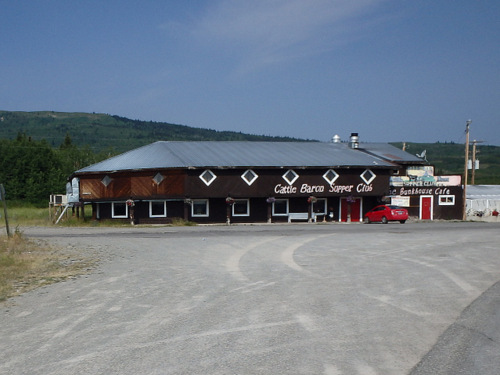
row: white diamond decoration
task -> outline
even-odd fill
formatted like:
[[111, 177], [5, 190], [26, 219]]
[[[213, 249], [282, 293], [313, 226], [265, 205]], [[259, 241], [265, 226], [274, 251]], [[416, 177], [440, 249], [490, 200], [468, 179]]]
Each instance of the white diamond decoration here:
[[290, 169], [282, 176], [285, 181], [290, 185], [292, 185], [296, 180], [299, 176], [296, 172]]
[[102, 184], [106, 187], [112, 182], [112, 178], [110, 178], [107, 174], [101, 181]]
[[160, 173], [157, 173], [154, 177], [153, 179], [156, 184], [158, 185], [163, 181], [165, 177]]
[[249, 169], [243, 173], [241, 177], [249, 186], [258, 178], [258, 176], [253, 170]]
[[366, 169], [360, 176], [361, 178], [367, 185], [371, 183], [376, 177], [375, 173], [373, 173], [370, 169]]
[[336, 173], [333, 169], [329, 169], [323, 176], [323, 177], [331, 186], [339, 177], [338, 173]]
[[216, 179], [216, 175], [211, 171], [210, 170], [206, 170], [199, 176], [202, 181], [208, 186]]

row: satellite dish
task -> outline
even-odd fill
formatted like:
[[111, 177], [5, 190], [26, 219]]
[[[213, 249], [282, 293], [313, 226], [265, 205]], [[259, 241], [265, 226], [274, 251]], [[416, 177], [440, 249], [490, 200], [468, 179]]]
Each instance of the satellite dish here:
[[420, 158], [425, 160], [427, 163], [426, 154], [426, 150], [423, 150], [422, 153], [418, 154], [417, 152], [416, 156]]

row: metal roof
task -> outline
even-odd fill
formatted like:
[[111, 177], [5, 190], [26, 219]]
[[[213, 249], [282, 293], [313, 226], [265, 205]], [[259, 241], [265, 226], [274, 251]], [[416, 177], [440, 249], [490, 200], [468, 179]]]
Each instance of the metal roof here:
[[416, 164], [422, 164], [426, 161], [414, 155], [400, 149], [392, 145], [385, 143], [360, 143], [359, 149], [370, 153], [386, 160], [405, 164], [409, 163]]
[[79, 170], [74, 173], [76, 174], [147, 169], [176, 168], [234, 168], [239, 167], [247, 168], [255, 167], [348, 167], [397, 168], [395, 164], [358, 150], [352, 149], [344, 143], [304, 142], [263, 142], [241, 141], [159, 141], [154, 143], [135, 149]]
[[467, 189], [466, 191], [467, 195], [466, 199], [485, 199], [500, 200], [500, 185], [467, 185]]

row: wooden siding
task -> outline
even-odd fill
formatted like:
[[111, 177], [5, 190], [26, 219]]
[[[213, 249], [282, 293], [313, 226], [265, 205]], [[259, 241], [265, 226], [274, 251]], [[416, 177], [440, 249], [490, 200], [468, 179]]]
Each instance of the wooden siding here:
[[[179, 170], [170, 170], [168, 171], [147, 171], [124, 173], [113, 173], [98, 175], [94, 175], [80, 176], [80, 195], [82, 201], [124, 200], [131, 197], [135, 199], [176, 198], [184, 198], [184, 188], [185, 174]], [[159, 183], [155, 182], [154, 177], [158, 172], [165, 178]], [[112, 180], [106, 187], [102, 181], [107, 176]]]
[[87, 176], [80, 179], [80, 196], [81, 200], [86, 201], [92, 201], [96, 199], [101, 199], [104, 197], [105, 191], [104, 193], [105, 187], [101, 181], [104, 176]]
[[[340, 176], [335, 182], [335, 186], [345, 186], [347, 190], [341, 190], [331, 191], [330, 184], [322, 177], [329, 169], [294, 169], [299, 176], [292, 186], [294, 191], [284, 192], [277, 192], [280, 186], [286, 187], [290, 185], [282, 177], [289, 169], [270, 169], [264, 170], [254, 169], [253, 171], [259, 176], [252, 185], [248, 185], [240, 176], [247, 170], [210, 169], [218, 177], [208, 186], [198, 177], [205, 171], [201, 169], [188, 171], [186, 186], [186, 194], [193, 198], [206, 198], [230, 196], [236, 198], [265, 197], [273, 196], [282, 198], [313, 195], [319, 197], [356, 195], [354, 196], [380, 196], [388, 194], [390, 171], [378, 169], [373, 171], [377, 177], [368, 185], [364, 183], [360, 176], [366, 169], [334, 169]], [[363, 191], [357, 191], [358, 185], [368, 188]], [[310, 191], [317, 188], [322, 191]]]

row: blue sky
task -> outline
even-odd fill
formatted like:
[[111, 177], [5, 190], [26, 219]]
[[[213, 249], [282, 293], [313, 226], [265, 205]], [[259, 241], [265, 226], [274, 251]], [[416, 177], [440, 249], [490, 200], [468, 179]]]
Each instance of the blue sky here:
[[500, 0], [263, 0], [123, 1], [0, 0], [0, 109], [22, 111], [42, 110], [107, 113], [142, 120], [162, 121], [209, 129], [240, 131], [245, 133], [296, 137], [328, 141], [337, 133], [346, 141], [351, 132], [358, 132], [362, 142], [464, 142], [466, 120], [472, 119], [470, 137], [500, 146]]

